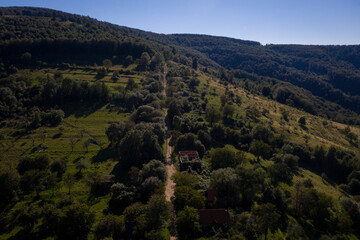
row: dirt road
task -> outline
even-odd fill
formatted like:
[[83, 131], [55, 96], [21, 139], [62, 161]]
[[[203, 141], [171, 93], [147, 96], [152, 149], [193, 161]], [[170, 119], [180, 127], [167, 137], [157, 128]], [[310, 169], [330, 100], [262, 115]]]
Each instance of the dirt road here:
[[[172, 199], [174, 198], [174, 192], [175, 184], [173, 180], [172, 181], [172, 176], [176, 173], [176, 169], [171, 158], [172, 149], [169, 143], [171, 139], [171, 137], [169, 137], [166, 141], [166, 162], [167, 178], [165, 190], [165, 194], [166, 200], [172, 203]], [[176, 216], [175, 213], [173, 206], [172, 207], [171, 226], [170, 233], [171, 235], [170, 240], [177, 240], [177, 236], [176, 232], [175, 221]], [[164, 88], [163, 93], [166, 98], [166, 90], [167, 86], [166, 75], [166, 65], [164, 65], [163, 80], [163, 86]], [[168, 109], [164, 107], [165, 117], [165, 121], [167, 129], [167, 131], [171, 129], [171, 126], [168, 120]]]

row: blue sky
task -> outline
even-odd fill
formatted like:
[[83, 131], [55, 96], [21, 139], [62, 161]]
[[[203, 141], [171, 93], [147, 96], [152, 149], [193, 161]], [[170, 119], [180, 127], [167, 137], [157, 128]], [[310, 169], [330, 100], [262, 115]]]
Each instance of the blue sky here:
[[159, 33], [197, 33], [232, 37], [241, 39], [258, 41], [263, 44], [272, 43], [326, 44], [360, 44], [360, 0], [354, 0], [100, 0], [0, 0], [0, 6], [28, 6], [45, 7], [92, 17], [107, 22]]

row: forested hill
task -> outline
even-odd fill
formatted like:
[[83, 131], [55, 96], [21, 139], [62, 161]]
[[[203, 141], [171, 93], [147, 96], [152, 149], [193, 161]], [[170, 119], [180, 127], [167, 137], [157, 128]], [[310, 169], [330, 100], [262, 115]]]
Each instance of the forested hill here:
[[[340, 122], [357, 123], [357, 116], [360, 112], [360, 46], [321, 46], [299, 45], [268, 45], [264, 46], [257, 42], [234, 39], [230, 38], [191, 34], [158, 34], [102, 22], [92, 18], [49, 9], [21, 7], [12, 7], [8, 8], [0, 8], [0, 55], [11, 55], [8, 51], [17, 51], [16, 55], [34, 48], [34, 43], [42, 42], [47, 44], [46, 50], [49, 54], [53, 51], [83, 52], [96, 51], [104, 54], [113, 52], [127, 54], [124, 50], [141, 44], [137, 57], [145, 50], [152, 51], [154, 44], [159, 49], [167, 48], [169, 51], [197, 59], [204, 67], [211, 67], [217, 69], [221, 66], [229, 71], [229, 76], [222, 79], [231, 82], [234, 77], [243, 80], [251, 80], [251, 84], [257, 85], [253, 90], [263, 94], [262, 88], [266, 87], [266, 95], [278, 101]], [[308, 93], [298, 95], [301, 91], [297, 87], [305, 89]], [[121, 43], [128, 42], [127, 46], [118, 44]], [[64, 46], [59, 48], [59, 41], [63, 41], [60, 45]], [[183, 59], [179, 59], [183, 63], [187, 62]], [[265, 85], [263, 77], [267, 78]], [[248, 83], [246, 88], [251, 88]], [[85, 41], [87, 46], [83, 46]], [[328, 110], [318, 110], [324, 108]]]
[[82, 16], [42, 8], [0, 8], [0, 239], [143, 239], [147, 240], [194, 239], [323, 239], [360, 239], [360, 118], [358, 46], [332, 46], [262, 45], [256, 42], [194, 34], [159, 34], [123, 27]]

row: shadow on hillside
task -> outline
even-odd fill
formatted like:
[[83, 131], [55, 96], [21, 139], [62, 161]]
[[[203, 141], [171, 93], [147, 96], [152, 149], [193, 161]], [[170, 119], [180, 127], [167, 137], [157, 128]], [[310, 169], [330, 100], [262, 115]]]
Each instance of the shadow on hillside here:
[[116, 157], [116, 150], [113, 148], [109, 146], [109, 147], [102, 149], [98, 151], [97, 155], [95, 155], [92, 159], [92, 163], [96, 163], [103, 162], [109, 159]]
[[115, 176], [115, 180], [116, 182], [120, 182], [125, 184], [129, 183], [130, 180], [128, 176], [128, 171], [129, 173], [130, 167], [123, 161], [119, 161], [114, 167], [111, 173], [111, 174]]
[[106, 105], [106, 103], [100, 102], [96, 103], [86, 102], [70, 102], [72, 103], [65, 104], [62, 108], [66, 115], [67, 116], [73, 115], [73, 113], [75, 117], [86, 117], [102, 108], [102, 107]]

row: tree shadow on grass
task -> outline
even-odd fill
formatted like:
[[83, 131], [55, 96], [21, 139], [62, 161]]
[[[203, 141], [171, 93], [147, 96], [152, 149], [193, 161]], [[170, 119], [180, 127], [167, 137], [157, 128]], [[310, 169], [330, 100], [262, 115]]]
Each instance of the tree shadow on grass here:
[[91, 163], [96, 163], [103, 162], [107, 160], [112, 158], [116, 158], [117, 156], [116, 149], [112, 148], [114, 147], [109, 146], [109, 147], [102, 149], [98, 151], [97, 155], [94, 156], [91, 161], [93, 162]]
[[102, 107], [106, 105], [106, 103], [100, 102], [96, 103], [88, 102], [70, 102], [72, 103], [65, 104], [62, 108], [66, 115], [66, 116], [75, 115], [75, 117], [86, 117], [102, 108]]
[[111, 174], [115, 176], [115, 177], [114, 181], [124, 183], [126, 186], [129, 182], [130, 184], [130, 180], [128, 176], [128, 173], [130, 169], [130, 167], [127, 163], [123, 161], [119, 161], [114, 167], [111, 173]]

